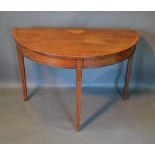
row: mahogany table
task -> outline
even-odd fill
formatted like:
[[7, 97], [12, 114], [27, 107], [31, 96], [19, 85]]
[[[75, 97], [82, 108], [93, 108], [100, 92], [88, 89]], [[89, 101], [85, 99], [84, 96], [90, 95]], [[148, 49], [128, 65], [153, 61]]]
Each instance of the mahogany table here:
[[114, 64], [124, 60], [128, 58], [128, 63], [127, 68], [124, 89], [123, 94], [123, 98], [126, 99], [128, 98], [128, 89], [129, 81], [131, 73], [131, 69], [133, 57], [136, 45], [139, 39], [139, 36], [137, 32], [131, 30], [119, 29], [78, 29], [56, 28], [17, 28], [13, 30], [14, 38], [16, 42], [18, 57], [20, 74], [22, 86], [23, 98], [25, 102], [28, 99], [27, 94], [26, 79], [25, 75], [24, 56], [40, 64], [46, 65], [51, 67], [55, 67], [71, 69], [76, 69], [76, 114], [75, 127], [77, 131], [80, 131], [80, 118], [81, 98], [82, 76], [82, 68], [94, 68], [106, 66]]

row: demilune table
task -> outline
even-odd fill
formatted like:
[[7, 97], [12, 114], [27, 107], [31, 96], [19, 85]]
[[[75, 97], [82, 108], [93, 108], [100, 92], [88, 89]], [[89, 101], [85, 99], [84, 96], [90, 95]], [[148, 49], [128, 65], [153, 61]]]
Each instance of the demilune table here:
[[128, 88], [133, 58], [134, 53], [136, 45], [139, 39], [139, 34], [135, 31], [123, 29], [97, 29], [65, 28], [15, 28], [13, 31], [13, 35], [16, 42], [17, 49], [20, 74], [22, 86], [23, 98], [25, 102], [28, 99], [27, 94], [27, 90], [25, 72], [24, 60], [24, 56], [40, 64], [46, 65], [51, 67], [55, 67], [71, 69], [76, 69], [76, 114], [75, 125], [76, 131], [80, 131], [80, 111], [81, 105], [82, 71], [83, 68], [94, 68], [106, 66], [114, 64], [124, 60], [128, 59], [127, 69], [123, 94], [123, 98], [126, 99], [128, 98]]

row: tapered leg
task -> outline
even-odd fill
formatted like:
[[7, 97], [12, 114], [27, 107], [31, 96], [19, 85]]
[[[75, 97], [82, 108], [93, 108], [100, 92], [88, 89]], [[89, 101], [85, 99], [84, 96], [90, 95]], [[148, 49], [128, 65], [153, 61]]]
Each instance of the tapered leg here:
[[17, 52], [18, 54], [18, 61], [19, 65], [20, 77], [22, 86], [23, 100], [26, 101], [28, 100], [27, 93], [26, 80], [25, 73], [24, 58], [23, 54], [19, 51]]
[[128, 61], [126, 73], [125, 83], [124, 88], [123, 94], [123, 98], [125, 101], [128, 97], [128, 88], [131, 75], [132, 67], [134, 52], [128, 59]]
[[76, 122], [75, 127], [76, 125], [76, 131], [80, 131], [80, 119], [81, 105], [81, 96], [82, 90], [81, 92], [82, 88], [82, 60], [78, 60], [77, 62], [76, 75]]

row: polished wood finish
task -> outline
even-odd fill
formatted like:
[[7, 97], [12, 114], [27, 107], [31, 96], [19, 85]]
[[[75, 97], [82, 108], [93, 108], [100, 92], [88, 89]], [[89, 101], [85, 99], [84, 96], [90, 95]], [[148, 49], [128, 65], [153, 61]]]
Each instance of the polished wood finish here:
[[132, 59], [134, 52], [135, 47], [139, 39], [137, 32], [131, 30], [119, 29], [85, 29], [51, 28], [17, 28], [13, 30], [13, 35], [16, 42], [17, 47], [18, 51], [18, 58], [20, 70], [24, 100], [27, 100], [27, 94], [25, 73], [24, 62], [24, 56], [38, 63], [49, 66], [54, 67], [64, 68], [71, 69], [76, 69], [76, 117], [75, 126], [77, 131], [80, 131], [80, 120], [81, 98], [82, 76], [82, 68], [92, 68], [101, 67], [114, 64], [127, 59], [129, 60], [127, 70], [124, 90], [123, 95], [124, 98], [127, 98], [128, 94], [128, 88], [131, 71]]
[[79, 131], [80, 131], [80, 119], [81, 105], [81, 100], [82, 86], [82, 60], [79, 59], [77, 62], [76, 71], [76, 130]]
[[22, 50], [24, 55], [33, 60], [38, 62], [38, 63], [54, 67], [67, 68], [76, 68], [76, 59], [83, 59], [84, 61], [83, 68], [89, 68], [102, 67], [102, 66], [114, 64], [127, 58], [131, 54], [134, 47], [138, 40], [138, 34], [134, 31], [127, 30], [103, 29], [65, 29], [59, 28], [61, 29], [49, 28], [51, 29], [45, 28], [34, 28], [30, 29], [18, 28], [19, 29], [14, 29], [13, 34], [17, 44]]
[[[128, 59], [128, 61], [126, 73], [125, 83], [123, 93], [123, 98], [125, 101], [128, 97], [128, 90], [129, 82], [131, 77], [132, 65], [133, 61], [134, 53], [131, 55], [130, 56]], [[135, 51], [135, 48], [132, 50]]]
[[43, 54], [43, 55], [36, 53], [30, 50], [26, 49], [23, 47], [17, 44], [17, 47], [21, 50], [23, 55], [28, 58], [40, 64], [46, 65], [50, 67], [54, 67], [65, 68], [71, 69], [76, 68], [76, 59], [66, 59], [54, 57], [51, 57]]
[[23, 96], [23, 100], [26, 101], [28, 100], [27, 93], [26, 78], [25, 73], [24, 58], [20, 50], [19, 49], [17, 53], [18, 57], [19, 68], [21, 81]]

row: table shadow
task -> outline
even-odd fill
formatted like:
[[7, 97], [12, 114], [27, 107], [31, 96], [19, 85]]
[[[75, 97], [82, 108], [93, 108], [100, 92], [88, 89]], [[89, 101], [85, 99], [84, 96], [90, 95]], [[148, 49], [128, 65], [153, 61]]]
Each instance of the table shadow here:
[[90, 116], [83, 122], [82, 122], [80, 126], [80, 130], [82, 130], [92, 123], [94, 121], [101, 115], [102, 115], [106, 112], [118, 101], [119, 97], [115, 98], [113, 98], [107, 102], [107, 103], [102, 106], [95, 112]]

